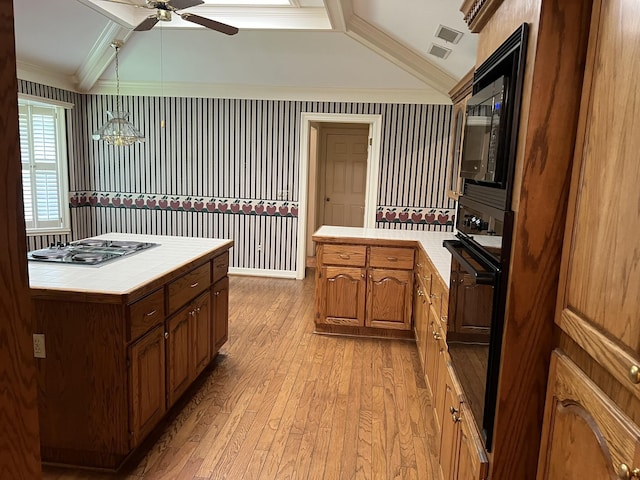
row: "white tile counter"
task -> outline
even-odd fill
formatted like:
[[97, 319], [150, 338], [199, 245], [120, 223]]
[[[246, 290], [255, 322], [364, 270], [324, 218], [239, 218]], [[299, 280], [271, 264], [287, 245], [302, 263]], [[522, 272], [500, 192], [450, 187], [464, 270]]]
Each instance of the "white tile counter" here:
[[120, 295], [128, 294], [157, 279], [201, 257], [222, 249], [227, 249], [233, 245], [233, 240], [186, 237], [110, 233], [92, 238], [159, 243], [156, 246], [97, 266], [28, 261], [30, 287], [34, 289]]
[[322, 237], [339, 239], [346, 242], [351, 241], [356, 242], [366, 240], [388, 240], [405, 241], [413, 243], [418, 243], [423, 248], [445, 283], [445, 285], [449, 285], [451, 262], [451, 254], [442, 245], [443, 240], [455, 239], [454, 232], [438, 232], [382, 229], [349, 227], [323, 226], [313, 234], [314, 239]]

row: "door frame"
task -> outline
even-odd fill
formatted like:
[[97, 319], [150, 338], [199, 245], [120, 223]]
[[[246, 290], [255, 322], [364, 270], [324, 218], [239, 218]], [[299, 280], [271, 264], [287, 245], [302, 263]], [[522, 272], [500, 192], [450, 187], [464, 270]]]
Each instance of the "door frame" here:
[[312, 123], [360, 123], [369, 125], [370, 143], [367, 158], [366, 190], [365, 199], [364, 228], [375, 228], [377, 197], [379, 182], [379, 171], [381, 148], [382, 114], [354, 114], [314, 113], [304, 112], [301, 116], [300, 159], [300, 168], [298, 206], [298, 213], [296, 279], [302, 280], [305, 276], [306, 262], [306, 237], [309, 182], [308, 174], [311, 160], [309, 149], [309, 137]]

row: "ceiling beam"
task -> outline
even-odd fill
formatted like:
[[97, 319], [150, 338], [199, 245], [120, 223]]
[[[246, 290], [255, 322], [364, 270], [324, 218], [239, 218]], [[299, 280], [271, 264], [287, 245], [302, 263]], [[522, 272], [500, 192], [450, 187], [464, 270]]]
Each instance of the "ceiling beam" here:
[[124, 43], [132, 33], [131, 28], [126, 28], [114, 22], [109, 22], [100, 34], [98, 38], [78, 69], [75, 74], [76, 80], [76, 90], [80, 92], [89, 92], [110, 64], [115, 56], [115, 49], [111, 48], [111, 43], [115, 40], [119, 40]]
[[383, 57], [438, 91], [446, 95], [457, 82], [457, 79], [412, 49], [406, 46], [353, 13], [346, 22], [346, 34], [356, 40]]

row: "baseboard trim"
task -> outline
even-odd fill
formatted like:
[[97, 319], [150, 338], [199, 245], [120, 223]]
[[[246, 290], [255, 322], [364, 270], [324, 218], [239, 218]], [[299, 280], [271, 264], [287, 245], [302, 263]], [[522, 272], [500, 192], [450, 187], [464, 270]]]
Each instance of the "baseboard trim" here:
[[291, 279], [296, 279], [296, 271], [275, 270], [243, 268], [229, 267], [229, 275], [255, 276], [260, 277], [282, 278]]

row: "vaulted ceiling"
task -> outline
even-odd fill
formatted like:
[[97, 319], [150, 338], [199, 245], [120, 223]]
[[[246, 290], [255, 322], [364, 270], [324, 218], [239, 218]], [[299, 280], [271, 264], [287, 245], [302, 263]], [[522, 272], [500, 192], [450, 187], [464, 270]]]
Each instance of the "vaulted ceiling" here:
[[[184, 21], [175, 14], [170, 22], [159, 21], [150, 31], [133, 31], [136, 26], [156, 10], [143, 9], [146, 0], [14, 0], [16, 51], [19, 78], [80, 92], [97, 93], [115, 93], [115, 50], [109, 45], [115, 40], [124, 41], [119, 53], [120, 90], [121, 94], [314, 100], [431, 103], [448, 103], [448, 90], [475, 64], [476, 35], [469, 32], [459, 9], [462, 0], [219, 0], [179, 11], [194, 14], [238, 27], [239, 34], [230, 36]], [[463, 34], [456, 44], [435, 36], [441, 25]], [[431, 54], [433, 49], [449, 55], [443, 60]]]

